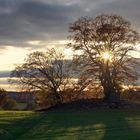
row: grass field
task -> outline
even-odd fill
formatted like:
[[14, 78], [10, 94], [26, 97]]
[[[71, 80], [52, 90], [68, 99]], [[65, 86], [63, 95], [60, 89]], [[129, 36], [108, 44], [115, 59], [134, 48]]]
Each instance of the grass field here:
[[29, 111], [0, 111], [0, 140], [140, 140], [140, 110], [135, 111], [117, 110], [98, 110], [96, 111], [77, 111], [70, 112], [58, 111], [42, 113], [36, 113]]

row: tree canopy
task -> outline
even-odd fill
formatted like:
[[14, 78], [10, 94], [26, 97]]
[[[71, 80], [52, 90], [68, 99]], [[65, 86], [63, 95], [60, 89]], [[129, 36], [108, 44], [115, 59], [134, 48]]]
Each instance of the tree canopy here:
[[64, 56], [62, 55], [63, 54], [58, 52], [54, 49], [49, 49], [45, 52], [34, 52], [28, 55], [27, 60], [26, 58], [25, 63], [16, 67], [11, 74], [11, 77], [16, 77], [16, 79], [12, 79], [10, 80], [14, 83], [21, 84], [24, 88], [29, 90], [32, 91], [39, 91], [39, 93], [45, 93], [43, 98], [49, 98], [50, 96], [57, 102], [61, 102], [61, 91], [66, 87], [64, 87], [66, 83], [66, 79], [68, 75], [68, 69], [67, 71], [66, 66], [64, 63]]
[[106, 100], [110, 102], [111, 100], [119, 98], [120, 88], [122, 84], [129, 83], [137, 79], [137, 74], [134, 68], [138, 64], [132, 56], [130, 52], [136, 51], [135, 47], [140, 41], [139, 35], [132, 27], [129, 21], [126, 20], [120, 16], [116, 15], [100, 15], [95, 18], [89, 17], [84, 17], [80, 18], [72, 24], [69, 27], [71, 35], [70, 34], [71, 43], [68, 45], [75, 50], [80, 50], [82, 55], [77, 55], [76, 59], [80, 66], [84, 68], [83, 73], [87, 75], [94, 82], [100, 84], [103, 89], [104, 94]]
[[[94, 89], [98, 89], [98, 91], [103, 91], [105, 100], [112, 104], [118, 104], [120, 100], [120, 94], [122, 85], [128, 84], [132, 84], [136, 80], [138, 75], [135, 68], [139, 64], [131, 54], [131, 53], [136, 51], [136, 45], [140, 43], [140, 37], [138, 33], [134, 30], [129, 21], [120, 16], [116, 15], [100, 15], [95, 18], [89, 17], [84, 17], [80, 18], [76, 21], [70, 25], [69, 29], [70, 33], [70, 43], [67, 45], [75, 51], [81, 52], [73, 57], [73, 66], [75, 70], [70, 69], [64, 62], [64, 56], [62, 53], [58, 53], [55, 49], [49, 49], [45, 52], [36, 52], [29, 54], [24, 64], [17, 66], [13, 72], [12, 71], [11, 77], [16, 77], [16, 80], [11, 80], [31, 90], [38, 91], [40, 95], [43, 93], [41, 100], [45, 100], [50, 97], [54, 99], [58, 103], [62, 102], [61, 94], [65, 87], [70, 87], [66, 90], [73, 93], [78, 91], [80, 93], [88, 87], [93, 87], [93, 85], [99, 86], [99, 88], [95, 87]], [[74, 78], [69, 75], [70, 70], [78, 73], [77, 82], [73, 83], [68, 80]]]

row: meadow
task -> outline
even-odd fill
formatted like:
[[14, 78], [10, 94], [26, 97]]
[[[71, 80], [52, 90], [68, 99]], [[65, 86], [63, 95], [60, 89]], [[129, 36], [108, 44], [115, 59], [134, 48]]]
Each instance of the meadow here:
[[140, 140], [140, 110], [126, 110], [122, 109], [118, 110], [112, 110], [108, 109], [106, 110], [101, 110], [79, 111], [50, 111], [42, 113], [35, 112], [29, 111], [0, 111], [0, 140]]

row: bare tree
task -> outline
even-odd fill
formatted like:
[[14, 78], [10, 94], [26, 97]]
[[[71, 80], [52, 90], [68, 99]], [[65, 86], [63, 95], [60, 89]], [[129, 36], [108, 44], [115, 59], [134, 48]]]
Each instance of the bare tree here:
[[80, 55], [77, 55], [76, 59], [78, 67], [83, 70], [83, 75], [85, 75], [94, 82], [99, 84], [102, 86], [105, 98], [108, 102], [115, 102], [119, 101], [120, 88], [122, 84], [126, 84], [136, 80], [137, 74], [134, 68], [138, 64], [132, 56], [130, 52], [136, 51], [135, 45], [139, 44], [139, 35], [136, 31], [132, 29], [131, 24], [120, 16], [116, 15], [100, 15], [95, 18], [87, 17], [83, 17], [78, 19], [77, 21], [70, 25], [70, 33], [71, 33], [70, 37], [71, 41], [68, 45], [75, 50], [81, 50]]
[[[62, 103], [61, 92], [63, 90], [65, 83], [66, 85], [66, 81], [68, 74], [68, 69], [67, 71], [66, 66], [64, 63], [64, 56], [60, 53], [59, 53], [54, 49], [48, 49], [45, 53], [43, 52], [34, 52], [28, 55], [27, 59], [25, 59], [25, 63], [16, 67], [15, 70], [12, 71], [11, 76], [11, 81], [14, 83], [22, 85], [25, 89], [28, 89], [32, 91], [38, 91], [38, 93], [45, 93], [46, 96], [44, 96], [44, 98], [47, 97], [49, 99], [50, 95], [53, 98], [56, 103]], [[15, 77], [17, 78], [12, 78]]]

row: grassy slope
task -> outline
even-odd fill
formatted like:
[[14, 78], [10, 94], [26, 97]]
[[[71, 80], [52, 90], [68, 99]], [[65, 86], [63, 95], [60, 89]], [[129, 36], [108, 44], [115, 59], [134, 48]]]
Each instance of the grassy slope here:
[[113, 110], [115, 111], [109, 110], [99, 110], [97, 111], [89, 111], [65, 112], [61, 111], [57, 112], [58, 111], [52, 112], [48, 112], [44, 114], [43, 113], [23, 112], [0, 112], [0, 140], [56, 140], [110, 140], [140, 140], [140, 111], [135, 111]]

